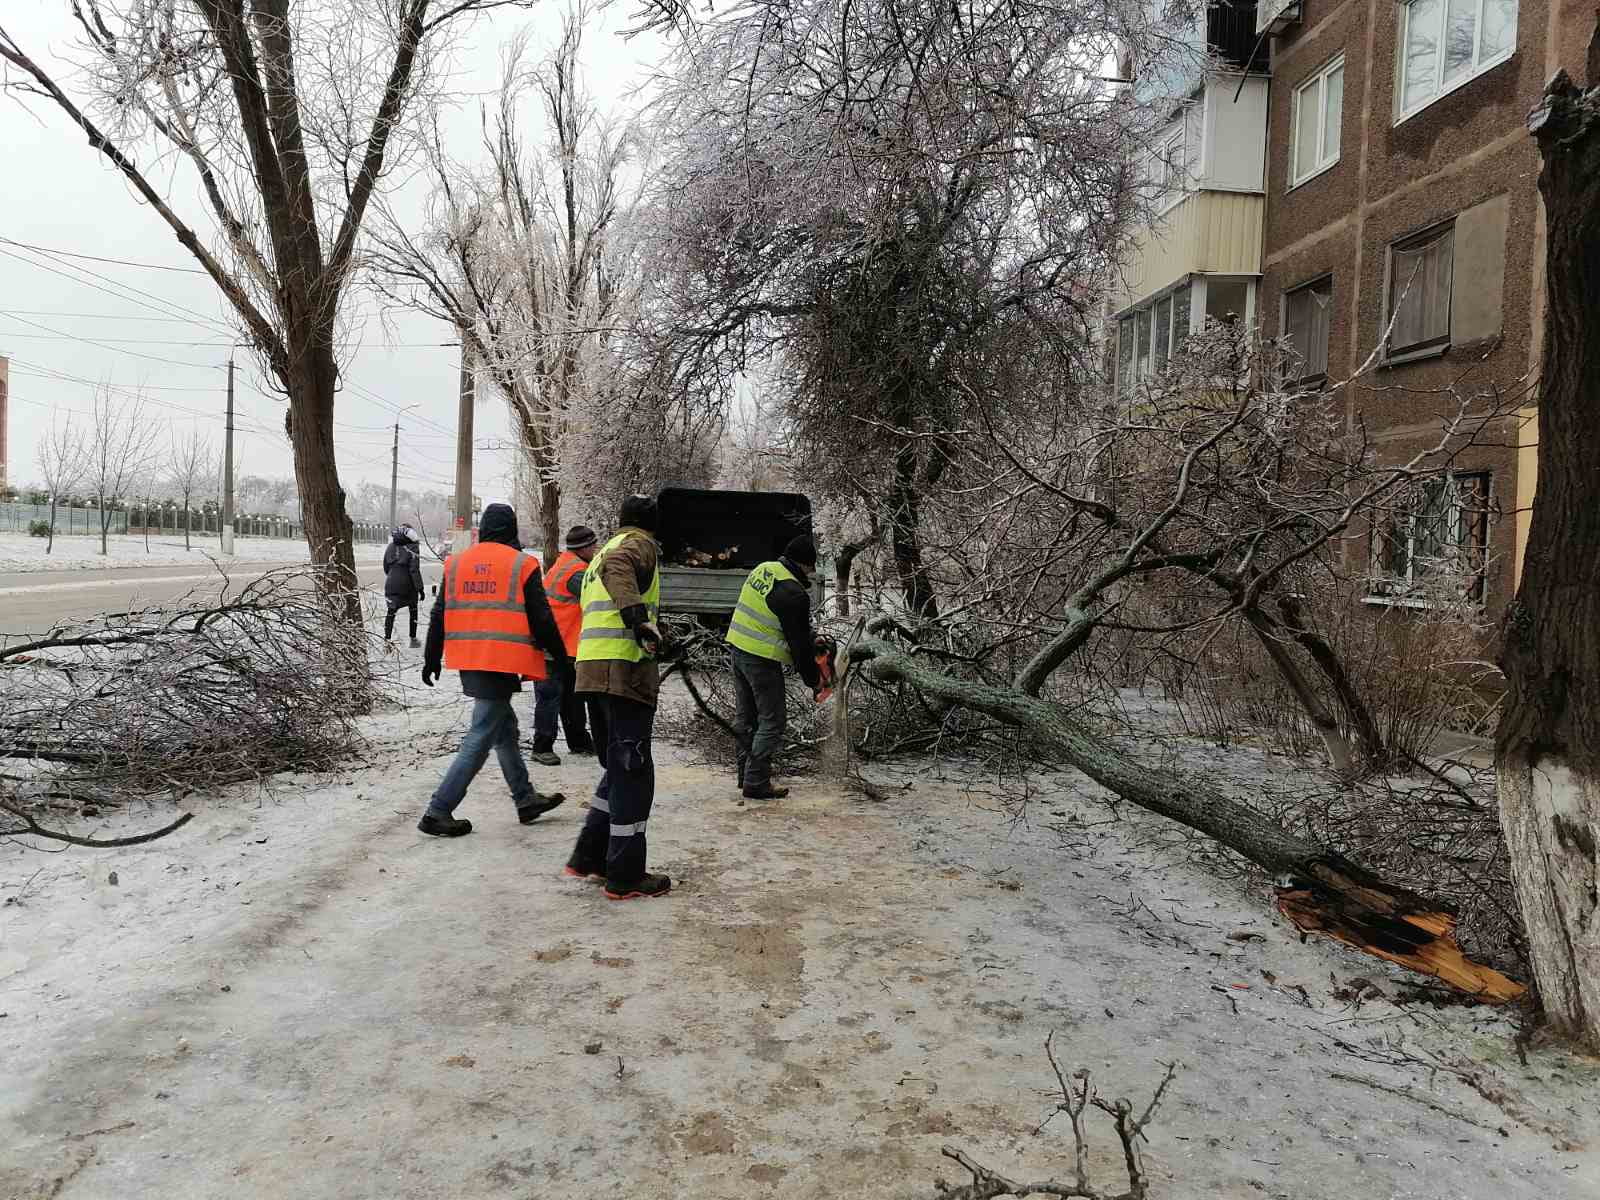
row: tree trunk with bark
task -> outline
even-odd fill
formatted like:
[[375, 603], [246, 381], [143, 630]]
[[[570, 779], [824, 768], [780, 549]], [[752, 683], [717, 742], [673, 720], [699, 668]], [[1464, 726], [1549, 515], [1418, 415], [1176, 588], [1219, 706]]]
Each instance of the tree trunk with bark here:
[[[344, 490], [340, 484], [335, 463], [333, 418], [337, 368], [330, 349], [321, 353], [312, 348], [293, 356], [305, 366], [291, 374], [290, 412], [286, 423], [292, 446], [304, 531], [314, 562], [334, 568], [322, 579], [330, 598], [356, 624], [362, 619], [353, 548], [353, 525], [346, 508]], [[330, 348], [332, 330], [327, 331]]]
[[1279, 910], [1302, 932], [1320, 932], [1362, 951], [1439, 978], [1463, 991], [1489, 1001], [1515, 1000], [1526, 989], [1500, 973], [1465, 958], [1453, 939], [1454, 917], [1443, 905], [1386, 881], [1328, 848], [1296, 834], [1210, 785], [1203, 777], [1148, 767], [1084, 727], [1063, 707], [1012, 688], [993, 687], [947, 675], [928, 666], [925, 660], [884, 641], [868, 638], [850, 648], [850, 663], [877, 684], [907, 684], [929, 699], [973, 709], [1025, 730], [1083, 773], [1123, 799], [1210, 837], [1276, 877]]
[[556, 479], [541, 477], [539, 484], [542, 545], [546, 567], [553, 563], [561, 551], [562, 527], [561, 504], [562, 499], [560, 484]]
[[[1548, 227], [1546, 321], [1540, 385], [1537, 489], [1518, 594], [1504, 617], [1501, 661], [1509, 687], [1495, 748], [1501, 818], [1527, 932], [1528, 951], [1546, 1014], [1557, 1030], [1600, 1053], [1600, 406], [1600, 315], [1593, 300], [1600, 287], [1600, 91], [1584, 92], [1562, 71], [1551, 82], [1529, 121], [1543, 160], [1539, 181]], [[1599, 28], [1589, 52], [1589, 84], [1600, 84]]]

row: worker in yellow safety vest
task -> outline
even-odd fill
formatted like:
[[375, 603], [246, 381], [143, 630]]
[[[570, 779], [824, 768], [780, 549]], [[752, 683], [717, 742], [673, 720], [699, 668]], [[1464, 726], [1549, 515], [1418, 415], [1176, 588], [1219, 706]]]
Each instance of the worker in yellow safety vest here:
[[606, 728], [606, 746], [596, 748], [603, 772], [565, 874], [581, 878], [604, 877], [606, 896], [614, 901], [661, 896], [671, 891], [669, 876], [647, 872], [646, 828], [653, 804], [655, 778], [652, 751], [653, 723], [661, 684], [657, 658], [663, 643], [658, 623], [660, 599], [659, 549], [654, 536], [658, 526], [658, 506], [652, 497], [637, 495], [623, 501], [618, 531], [596, 554], [584, 574], [576, 675], [576, 692], [599, 699]]
[[749, 799], [779, 799], [789, 791], [772, 783], [772, 758], [781, 745], [786, 725], [786, 696], [782, 668], [791, 666], [816, 695], [822, 682], [815, 656], [817, 643], [811, 621], [810, 575], [816, 568], [817, 552], [811, 537], [799, 536], [790, 541], [779, 559], [758, 565], [750, 572], [739, 597], [726, 636], [737, 703], [737, 777], [743, 796]]

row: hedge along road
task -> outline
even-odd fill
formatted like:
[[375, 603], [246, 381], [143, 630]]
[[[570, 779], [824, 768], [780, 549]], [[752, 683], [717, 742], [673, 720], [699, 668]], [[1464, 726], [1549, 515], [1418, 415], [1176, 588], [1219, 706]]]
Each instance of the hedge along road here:
[[[40, 636], [55, 625], [134, 608], [170, 604], [190, 593], [216, 596], [222, 577], [207, 559], [199, 558], [195, 565], [74, 571], [58, 573], [24, 572], [0, 573], [0, 639]], [[235, 587], [288, 565], [281, 562], [237, 562], [228, 565], [228, 577]], [[362, 586], [381, 588], [383, 577], [381, 566], [364, 564], [357, 571]], [[438, 568], [430, 574], [425, 565], [423, 574], [430, 585], [437, 582]]]

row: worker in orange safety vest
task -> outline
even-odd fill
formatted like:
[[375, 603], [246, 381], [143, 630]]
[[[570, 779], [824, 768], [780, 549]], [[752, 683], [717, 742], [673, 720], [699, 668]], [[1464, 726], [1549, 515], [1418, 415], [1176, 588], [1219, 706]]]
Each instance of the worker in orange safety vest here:
[[540, 798], [521, 755], [518, 724], [511, 701], [523, 681], [545, 679], [547, 655], [558, 678], [571, 680], [575, 671], [546, 597], [538, 559], [520, 546], [515, 512], [506, 504], [489, 504], [481, 514], [478, 543], [450, 557], [431, 615], [422, 674], [423, 683], [431, 688], [444, 668], [460, 672], [463, 692], [475, 701], [469, 731], [417, 827], [428, 835], [454, 837], [471, 832], [471, 822], [452, 815], [492, 749], [497, 756], [522, 824], [530, 824], [565, 800], [559, 792]]

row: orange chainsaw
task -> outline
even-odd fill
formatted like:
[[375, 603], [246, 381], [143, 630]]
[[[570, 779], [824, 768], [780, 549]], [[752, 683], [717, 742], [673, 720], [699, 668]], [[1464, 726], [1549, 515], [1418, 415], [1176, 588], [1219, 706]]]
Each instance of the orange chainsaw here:
[[831, 697], [837, 679], [834, 662], [837, 651], [837, 643], [831, 638], [819, 634], [814, 640], [815, 661], [819, 671], [819, 682], [815, 697], [817, 703], [823, 703]]

